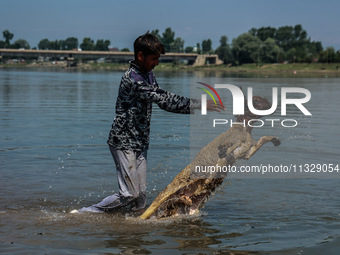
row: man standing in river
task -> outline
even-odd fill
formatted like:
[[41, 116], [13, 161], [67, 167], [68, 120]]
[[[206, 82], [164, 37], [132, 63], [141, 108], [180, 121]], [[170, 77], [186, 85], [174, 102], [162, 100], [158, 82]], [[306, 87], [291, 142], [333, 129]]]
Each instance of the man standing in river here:
[[[147, 152], [149, 145], [149, 139], [151, 115], [152, 111], [152, 103], [156, 103], [160, 108], [170, 112], [187, 114], [193, 113], [195, 109], [200, 109], [201, 103], [199, 100], [183, 97], [164, 90], [159, 87], [152, 70], [159, 64], [160, 55], [165, 53], [163, 44], [153, 34], [147, 33], [138, 37], [134, 43], [134, 60], [130, 62], [130, 66], [123, 76], [120, 85], [116, 105], [116, 115], [109, 134], [108, 145], [116, 165], [119, 188], [119, 192], [107, 197], [100, 202], [91, 206], [80, 209], [79, 212], [110, 212], [125, 207], [129, 206], [132, 211], [138, 211], [144, 208], [146, 204], [146, 182], [147, 160]], [[216, 105], [211, 101], [207, 101], [207, 111], [217, 111], [224, 110], [224, 107], [218, 104]]]

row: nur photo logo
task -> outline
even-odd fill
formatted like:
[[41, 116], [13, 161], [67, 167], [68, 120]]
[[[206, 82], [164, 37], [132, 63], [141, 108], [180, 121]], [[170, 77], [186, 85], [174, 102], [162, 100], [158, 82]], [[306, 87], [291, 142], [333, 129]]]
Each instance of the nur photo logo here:
[[[238, 86], [230, 84], [215, 84], [214, 87], [202, 82], [197, 82], [209, 89], [197, 87], [206, 93], [206, 94], [201, 94], [201, 115], [207, 115], [207, 94], [210, 96], [216, 106], [217, 102], [214, 96], [215, 95], [219, 101], [219, 103], [223, 106], [221, 98], [215, 89], [226, 89], [231, 93], [233, 104], [232, 111], [233, 115], [245, 115], [245, 109], [249, 110], [252, 114], [260, 116], [267, 116], [273, 114], [277, 109], [278, 105], [279, 89], [276, 87], [272, 87], [272, 104], [270, 108], [265, 110], [259, 110], [254, 107], [253, 102], [253, 87], [247, 87], [247, 98]], [[301, 87], [280, 87], [281, 105], [281, 116], [287, 116], [287, 105], [293, 105], [299, 109], [305, 116], [310, 116], [312, 115], [304, 105], [306, 103], [311, 100], [311, 94], [309, 90]], [[230, 123], [231, 127], [234, 124], [240, 124], [251, 127], [262, 127], [266, 122], [270, 123], [273, 128], [276, 122], [280, 122], [282, 127], [294, 127], [298, 125], [298, 121], [294, 119], [270, 119], [268, 118], [264, 120], [258, 119], [252, 119], [247, 121], [239, 122], [228, 121], [227, 119], [213, 119], [213, 128], [217, 125]]]
[[[202, 115], [206, 115], [207, 113], [207, 101], [206, 94], [202, 94], [201, 96], [202, 100], [202, 105], [201, 109]], [[224, 106], [219, 95], [215, 89], [211, 86], [207, 84], [201, 82], [197, 82], [200, 84], [210, 89], [217, 97], [221, 106]], [[217, 103], [214, 97], [210, 91], [206, 89], [198, 87], [197, 88], [202, 90], [208, 94], [212, 99], [214, 102], [216, 106], [217, 104]]]

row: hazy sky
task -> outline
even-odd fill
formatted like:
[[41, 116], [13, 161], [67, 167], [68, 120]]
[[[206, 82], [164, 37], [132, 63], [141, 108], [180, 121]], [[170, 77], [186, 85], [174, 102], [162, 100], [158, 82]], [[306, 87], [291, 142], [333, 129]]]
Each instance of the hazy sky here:
[[333, 46], [336, 50], [340, 50], [340, 0], [286, 0], [282, 1], [270, 0], [207, 0], [203, 1], [169, 0], [165, 1], [147, 0], [142, 1], [132, 0], [117, 1], [111, 0], [0, 0], [0, 32], [8, 29], [14, 36], [12, 43], [18, 39], [26, 39], [35, 48], [41, 39], [58, 40], [73, 36], [78, 38], [80, 43], [84, 37], [90, 37], [94, 40], [101, 39], [107, 39], [111, 41], [111, 46], [121, 48], [127, 47], [131, 49], [134, 39], [148, 30], [159, 29], [161, 33], [168, 27], [172, 27], [176, 37], [181, 37], [185, 42], [185, 47], [194, 45], [202, 40], [210, 38], [213, 42], [213, 49], [219, 46], [219, 40], [222, 35], [228, 36], [230, 44], [232, 39], [254, 27], [272, 26], [276, 28], [280, 26], [301, 24], [313, 41], [321, 41], [324, 47]]

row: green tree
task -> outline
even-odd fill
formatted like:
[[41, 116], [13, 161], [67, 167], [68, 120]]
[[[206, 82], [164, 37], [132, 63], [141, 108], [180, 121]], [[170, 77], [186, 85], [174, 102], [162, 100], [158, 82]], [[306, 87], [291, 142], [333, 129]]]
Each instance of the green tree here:
[[177, 52], [182, 53], [184, 50], [184, 40], [183, 40], [179, 37], [177, 37], [171, 45], [171, 52]]
[[287, 50], [285, 56], [286, 54], [286, 60], [292, 63], [295, 63], [296, 61], [296, 49], [294, 48], [289, 48], [291, 49]]
[[244, 33], [232, 40], [232, 50], [233, 56], [236, 61], [237, 64], [250, 63], [256, 62], [258, 61], [259, 51], [261, 43], [261, 40], [257, 37], [249, 33]]
[[336, 57], [335, 49], [332, 47], [327, 47], [325, 50], [320, 53], [319, 62], [328, 63], [336, 62], [335, 61], [337, 56]]
[[253, 35], [258, 37], [261, 41], [265, 41], [268, 38], [275, 38], [276, 30], [276, 28], [271, 27], [267, 26], [269, 27], [262, 27], [258, 29], [257, 28], [253, 28], [249, 30], [249, 33]]
[[278, 46], [282, 48], [285, 52], [292, 48], [293, 46], [294, 37], [293, 34], [293, 27], [291, 26], [281, 26], [283, 27], [279, 27], [276, 33], [275, 39]]
[[130, 52], [130, 49], [128, 48], [124, 48], [119, 51], [123, 52]]
[[306, 30], [304, 30], [300, 24], [297, 25], [295, 25], [293, 29], [294, 41], [293, 40], [294, 46], [300, 47], [303, 46], [311, 40], [308, 37]]
[[50, 49], [53, 50], [60, 50], [62, 47], [62, 41], [60, 40], [56, 40], [54, 41], [50, 41]]
[[57, 43], [58, 49], [59, 50], [66, 50], [65, 40], [58, 40], [58, 45]]
[[58, 40], [54, 40], [56, 41], [50, 41], [50, 44], [49, 49], [51, 50], [55, 50], [56, 49], [58, 44]]
[[215, 53], [218, 55], [219, 59], [221, 59], [222, 60], [224, 64], [232, 63], [233, 61], [233, 59], [230, 46], [228, 44], [228, 37], [224, 35], [220, 39], [220, 46], [216, 49]]
[[260, 62], [267, 63], [271, 63], [278, 62], [280, 52], [282, 51], [276, 44], [274, 39], [269, 37], [266, 40], [260, 44], [259, 61]]
[[202, 43], [202, 52], [205, 54], [210, 53], [212, 50], [212, 43], [211, 39], [206, 39], [208, 40], [203, 40]]
[[63, 44], [62, 49], [65, 50], [70, 50], [77, 49], [78, 47], [78, 39], [74, 37], [71, 37], [67, 38], [64, 42], [63, 40]]
[[165, 31], [166, 32], [162, 33], [161, 41], [164, 45], [165, 51], [167, 52], [171, 52], [171, 47], [175, 40], [175, 34], [169, 26]]
[[50, 41], [46, 38], [41, 40], [40, 41], [38, 44], [38, 48], [41, 50], [46, 50], [50, 49]]
[[308, 48], [310, 52], [315, 57], [317, 57], [319, 54], [323, 49], [322, 43], [319, 41], [313, 41], [309, 43]]
[[323, 49], [322, 43], [319, 41], [311, 41], [313, 42], [309, 42], [305, 47], [307, 52], [306, 56], [307, 55], [304, 60], [304, 62], [315, 62], [318, 60], [319, 56]]
[[5, 43], [4, 48], [10, 48], [11, 45], [10, 42], [13, 38], [14, 36], [14, 34], [9, 32], [8, 30], [4, 30], [3, 32], [3, 36], [5, 40]]
[[[340, 50], [338, 50], [335, 55], [335, 62], [340, 63]], [[337, 69], [338, 71], [338, 66], [336, 67]]]
[[110, 45], [110, 41], [108, 40], [99, 39], [99, 41], [98, 39], [95, 46], [95, 50], [100, 51], [108, 51], [109, 45]]
[[186, 52], [184, 53], [193, 53], [194, 47], [190, 46], [187, 46], [184, 51]]
[[277, 45], [281, 47], [285, 51], [287, 51], [292, 48], [303, 48], [306, 44], [310, 42], [310, 40], [308, 37], [306, 30], [303, 29], [301, 25], [295, 25], [294, 27], [292, 26], [283, 26], [278, 28], [275, 37]]
[[179, 37], [175, 38], [175, 32], [169, 27], [165, 29], [165, 30], [162, 34], [162, 36], [159, 35], [159, 33], [158, 29], [154, 30], [152, 30], [151, 34], [152, 34], [159, 38], [159, 39], [162, 43], [164, 46], [165, 52], [183, 52], [184, 50], [184, 40], [181, 40], [183, 39]]
[[28, 41], [23, 39], [19, 39], [17, 40], [12, 44], [11, 48], [16, 49], [22, 49], [20, 48], [26, 49], [30, 49], [30, 46], [28, 42], [26, 42]]
[[90, 51], [95, 49], [95, 45], [93, 40], [91, 38], [87, 37], [86, 36], [83, 40], [83, 41], [80, 45], [81, 49], [85, 51]]
[[[284, 26], [277, 28], [269, 27], [253, 28], [249, 30], [249, 33], [259, 38], [263, 43], [269, 38], [275, 38], [276, 45], [280, 47], [280, 58], [285, 55], [285, 60], [296, 62], [311, 62], [317, 59], [319, 54], [322, 50], [322, 46], [320, 42], [311, 42], [305, 29], [304, 30], [300, 24], [293, 26]], [[272, 60], [267, 59], [268, 62]]]
[[156, 30], [152, 30], [151, 33], [153, 35], [157, 37], [159, 41], [160, 40], [161, 42], [161, 36], [159, 35], [159, 31], [157, 28]]
[[201, 48], [200, 43], [197, 43], [196, 46], [196, 52], [197, 54], [201, 54]]

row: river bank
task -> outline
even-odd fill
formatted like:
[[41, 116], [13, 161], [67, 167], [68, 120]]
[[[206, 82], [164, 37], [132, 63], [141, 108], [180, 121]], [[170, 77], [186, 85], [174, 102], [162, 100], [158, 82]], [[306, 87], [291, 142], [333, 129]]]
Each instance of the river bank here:
[[[228, 73], [254, 74], [273, 75], [311, 75], [336, 77], [340, 77], [340, 63], [300, 63], [278, 64], [246, 64], [238, 66], [217, 65], [191, 66], [182, 64], [160, 63], [156, 68], [157, 71], [210, 71]], [[0, 68], [50, 68], [78, 70], [111, 70], [122, 71], [127, 70], [130, 64], [104, 63], [78, 63], [76, 66], [68, 67], [65, 61], [55, 61], [51, 62], [43, 62], [21, 63], [0, 64]]]

